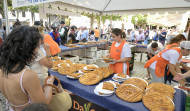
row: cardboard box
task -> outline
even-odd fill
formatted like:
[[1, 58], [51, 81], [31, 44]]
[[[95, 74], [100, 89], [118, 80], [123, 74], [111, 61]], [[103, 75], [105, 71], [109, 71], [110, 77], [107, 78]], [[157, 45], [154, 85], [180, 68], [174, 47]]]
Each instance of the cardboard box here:
[[79, 56], [68, 55], [64, 55], [60, 57], [67, 60], [69, 60], [74, 63], [78, 63], [79, 61]]
[[109, 51], [107, 50], [102, 50], [102, 56], [105, 57], [109, 54]]
[[84, 57], [81, 59], [85, 59], [87, 64], [92, 64], [96, 63], [96, 58], [94, 57], [92, 58], [88, 57]]
[[94, 51], [86, 51], [86, 57], [91, 57], [91, 58], [96, 56], [96, 52]]
[[97, 51], [97, 47], [90, 47], [85, 50], [87, 51]]
[[102, 57], [102, 50], [98, 50], [97, 52], [96, 50], [96, 58], [99, 59]]
[[80, 58], [78, 63], [81, 64], [87, 64], [87, 60], [86, 59], [82, 59]]

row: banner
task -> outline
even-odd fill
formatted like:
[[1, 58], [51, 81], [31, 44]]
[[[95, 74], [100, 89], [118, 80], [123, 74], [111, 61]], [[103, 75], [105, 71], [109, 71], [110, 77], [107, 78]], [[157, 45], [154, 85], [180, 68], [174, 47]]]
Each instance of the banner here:
[[35, 5], [47, 3], [51, 2], [60, 1], [62, 0], [12, 0], [12, 7], [15, 8], [26, 6]]
[[109, 110], [102, 107], [96, 104], [85, 99], [80, 97], [80, 96], [74, 94], [70, 94], [70, 95], [72, 99], [72, 108], [68, 111], [109, 111]]

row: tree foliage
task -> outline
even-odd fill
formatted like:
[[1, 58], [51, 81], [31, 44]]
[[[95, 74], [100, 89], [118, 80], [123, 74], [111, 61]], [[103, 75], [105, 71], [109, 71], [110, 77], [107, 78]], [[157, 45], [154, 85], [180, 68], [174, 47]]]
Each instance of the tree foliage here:
[[139, 14], [139, 15], [132, 16], [132, 21], [131, 22], [135, 25], [139, 27], [143, 25], [147, 24], [147, 15], [143, 15]]
[[[26, 6], [13, 9], [12, 6], [12, 0], [7, 0], [8, 8], [8, 10], [14, 12], [12, 11], [16, 11], [20, 12], [21, 10], [21, 12], [28, 11], [28, 10], [33, 13], [38, 13], [38, 9], [39, 10], [37, 5], [31, 6]], [[4, 19], [4, 11], [3, 0], [0, 0], [0, 13]]]

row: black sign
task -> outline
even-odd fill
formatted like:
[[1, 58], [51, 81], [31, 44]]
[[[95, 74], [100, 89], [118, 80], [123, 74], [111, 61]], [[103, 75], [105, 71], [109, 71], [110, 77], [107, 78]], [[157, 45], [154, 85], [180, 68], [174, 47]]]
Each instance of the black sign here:
[[73, 95], [75, 94], [70, 94], [70, 95], [72, 99], [72, 108], [68, 111], [109, 111], [109, 110], [104, 108], [100, 106], [85, 99], [80, 97], [81, 96]]

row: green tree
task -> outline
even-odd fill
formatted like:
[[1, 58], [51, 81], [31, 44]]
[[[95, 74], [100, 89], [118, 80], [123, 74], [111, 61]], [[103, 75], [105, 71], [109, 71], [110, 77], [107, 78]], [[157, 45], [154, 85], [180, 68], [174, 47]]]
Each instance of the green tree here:
[[[12, 0], [7, 0], [8, 8], [8, 10], [13, 12], [14, 11], [18, 12], [17, 13], [17, 14], [18, 16], [20, 11], [21, 11], [25, 12], [23, 11], [28, 11], [29, 10], [32, 14], [32, 20], [34, 17], [34, 13], [38, 13], [38, 9], [39, 10], [37, 5], [33, 6], [29, 6], [21, 7], [13, 9], [12, 6]], [[4, 17], [4, 11], [3, 0], [0, 0], [0, 13], [2, 16], [3, 19]], [[19, 16], [16, 17], [18, 18]]]
[[132, 17], [132, 21], [131, 22], [135, 25], [141, 28], [141, 26], [145, 26], [147, 23], [147, 15], [143, 15], [139, 14], [140, 15], [136, 15]]

